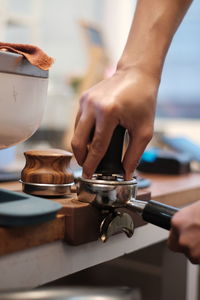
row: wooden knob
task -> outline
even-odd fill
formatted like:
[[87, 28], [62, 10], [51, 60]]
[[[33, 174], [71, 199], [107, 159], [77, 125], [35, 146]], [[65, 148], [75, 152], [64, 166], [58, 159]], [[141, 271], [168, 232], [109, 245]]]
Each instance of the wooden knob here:
[[46, 150], [31, 150], [24, 153], [26, 160], [26, 164], [21, 174], [21, 178], [23, 182], [32, 183], [55, 184], [63, 184], [72, 183], [74, 179], [72, 173], [68, 169], [69, 165], [72, 155], [72, 153], [63, 150], [57, 149], [50, 149]]

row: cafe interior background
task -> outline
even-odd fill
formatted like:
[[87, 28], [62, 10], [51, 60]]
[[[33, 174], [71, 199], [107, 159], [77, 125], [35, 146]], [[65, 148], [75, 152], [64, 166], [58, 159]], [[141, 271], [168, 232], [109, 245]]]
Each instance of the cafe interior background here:
[[[60, 0], [56, 1], [50, 0], [0, 0], [0, 40], [5, 42], [26, 43], [37, 45], [47, 52], [50, 56], [54, 57], [55, 62], [50, 71], [50, 75], [47, 104], [45, 114], [39, 130], [29, 140], [14, 147], [0, 151], [0, 169], [15, 165], [16, 161], [23, 160], [22, 154], [27, 148], [58, 147], [70, 150], [70, 142], [73, 131], [74, 120], [78, 105], [78, 100], [82, 92], [100, 80], [112, 75], [125, 43], [135, 8], [136, 0], [101, 0]], [[155, 135], [164, 134], [175, 136], [184, 136], [200, 144], [199, 128], [200, 110], [200, 104], [199, 100], [200, 94], [199, 74], [200, 68], [200, 44], [198, 40], [200, 33], [200, 23], [198, 1], [194, 1], [175, 37], [167, 56], [158, 97], [157, 115], [155, 125]]]
[[[11, 148], [0, 151], [0, 171], [19, 169], [24, 163], [23, 152], [32, 148], [47, 148], [54, 147], [70, 150], [70, 141], [73, 131], [74, 118], [77, 110], [78, 100], [83, 91], [102, 79], [112, 75], [125, 43], [134, 12], [136, 1], [126, 0], [56, 0], [0, 0], [0, 40], [6, 42], [35, 44], [55, 58], [55, 62], [50, 71], [48, 95], [46, 110], [40, 129], [27, 141]], [[199, 82], [200, 64], [200, 45], [199, 41], [200, 31], [199, 1], [194, 1], [174, 39], [167, 56], [158, 97], [158, 103], [155, 127], [155, 137], [152, 143], [156, 143], [156, 138], [165, 135], [186, 137], [196, 144], [200, 146], [200, 86]], [[85, 281], [88, 275], [84, 273]], [[73, 279], [68, 283], [73, 283]], [[152, 279], [148, 279], [152, 284]]]

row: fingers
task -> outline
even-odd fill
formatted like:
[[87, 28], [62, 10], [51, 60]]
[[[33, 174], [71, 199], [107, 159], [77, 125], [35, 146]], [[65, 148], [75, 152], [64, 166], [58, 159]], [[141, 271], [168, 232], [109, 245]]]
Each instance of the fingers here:
[[71, 143], [74, 154], [77, 160], [78, 164], [82, 166], [83, 162], [84, 162], [87, 155], [87, 147], [89, 142], [90, 134], [95, 123], [94, 124], [94, 119], [92, 115], [86, 114], [83, 113], [81, 116], [77, 115], [77, 116], [74, 135]]
[[117, 124], [113, 121], [107, 121], [103, 118], [101, 119], [97, 119], [97, 124], [96, 122], [95, 130], [91, 145], [90, 144], [89, 150], [87, 156], [83, 165], [83, 176], [87, 178], [91, 177], [95, 171], [101, 160], [105, 154], [107, 150], [110, 143], [111, 138], [113, 134], [113, 132]]
[[74, 126], [74, 130], [75, 130], [78, 124], [79, 120], [81, 116], [81, 110], [79, 109], [78, 113], [77, 113]]
[[133, 173], [137, 166], [139, 162], [141, 156], [152, 137], [152, 130], [148, 130], [148, 132], [145, 128], [145, 130], [138, 132], [135, 133], [132, 131], [129, 132], [129, 142], [123, 161], [123, 165], [125, 172], [125, 180], [129, 180], [132, 179]]
[[198, 247], [190, 247], [189, 244], [181, 245], [183, 244], [181, 235], [176, 229], [172, 228], [170, 231], [170, 234], [167, 243], [167, 247], [168, 245], [169, 249], [175, 252], [179, 252], [185, 254], [185, 256], [189, 259], [191, 263], [195, 264], [199, 264], [200, 262], [200, 256], [198, 251], [198, 253], [194, 253], [197, 251], [193, 251], [199, 248], [199, 244]]
[[200, 246], [199, 229], [199, 225], [195, 223], [194, 218], [191, 218], [193, 217], [189, 215], [191, 208], [192, 210], [192, 204], [191, 206], [184, 208], [174, 215], [171, 222], [172, 226], [169, 237], [167, 243], [168, 246], [170, 250], [177, 252], [181, 252], [185, 254], [188, 259], [194, 264], [199, 264], [200, 262]]
[[79, 107], [77, 115], [76, 116], [74, 129], [75, 127], [75, 130], [78, 124], [82, 114], [85, 115], [86, 112], [86, 116], [88, 115], [90, 110], [88, 108], [89, 100], [88, 102], [89, 97], [87, 93], [84, 93], [81, 97], [79, 103]]
[[184, 252], [184, 247], [180, 246], [179, 243], [179, 234], [177, 230], [173, 228], [170, 231], [169, 237], [167, 243], [168, 246], [170, 250], [174, 251], [175, 252]]

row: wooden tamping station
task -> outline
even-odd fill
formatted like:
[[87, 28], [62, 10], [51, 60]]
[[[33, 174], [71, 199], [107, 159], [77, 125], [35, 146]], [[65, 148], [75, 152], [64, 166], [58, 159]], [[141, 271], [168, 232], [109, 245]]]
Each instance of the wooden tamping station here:
[[[142, 218], [145, 221], [166, 229], [170, 229], [172, 216], [177, 212], [177, 208], [165, 205], [155, 201], [151, 200], [147, 202], [142, 200], [137, 199], [137, 181], [135, 177], [130, 180], [124, 180], [123, 176], [124, 172], [122, 164], [122, 152], [125, 129], [119, 125], [115, 130], [112, 137], [111, 142], [105, 155], [90, 180], [82, 177], [76, 179], [76, 194], [74, 191], [75, 184], [73, 175], [69, 170], [69, 165], [72, 154], [66, 151], [57, 149], [41, 150], [32, 150], [25, 152], [26, 164], [22, 171], [21, 180], [24, 192], [29, 194], [46, 197], [66, 197], [65, 210], [69, 221], [69, 215], [73, 221], [69, 225], [71, 232], [77, 232], [75, 240], [80, 234], [80, 229], [83, 230], [82, 235], [86, 241], [92, 226], [100, 237], [103, 242], [116, 233], [123, 232], [129, 237], [133, 236], [135, 226], [134, 221], [134, 214], [138, 213]], [[78, 218], [74, 217], [76, 215], [75, 211], [80, 209]], [[73, 228], [79, 226], [78, 232]], [[83, 223], [81, 229], [78, 223]], [[90, 226], [85, 225], [89, 220]]]
[[[76, 178], [76, 186], [74, 183], [74, 178], [69, 166], [72, 155], [70, 152], [58, 149], [49, 149], [47, 150], [30, 150], [25, 152], [26, 164], [22, 171], [21, 176], [22, 189], [25, 193], [42, 197], [50, 198], [54, 197], [60, 203], [64, 204], [64, 209], [62, 210], [67, 217], [68, 223], [68, 235], [71, 236], [70, 242], [73, 244], [79, 243], [80, 237], [80, 225], [77, 224], [82, 222], [81, 231], [82, 229], [82, 239], [86, 241], [90, 237], [100, 236], [101, 240], [105, 242], [111, 235], [121, 232], [126, 233], [128, 237], [132, 237], [134, 230], [134, 225], [132, 217], [128, 213], [106, 207], [99, 207], [90, 204], [91, 202], [91, 194], [86, 191], [87, 201], [82, 201], [82, 197], [84, 192], [83, 185], [86, 187], [86, 183], [83, 178]], [[104, 165], [103, 169], [107, 172], [116, 171], [116, 174], [121, 172], [121, 164], [117, 162], [118, 157], [121, 157], [121, 148], [117, 143], [115, 154], [112, 155], [112, 159], [107, 155], [98, 167], [99, 171]], [[131, 190], [136, 188], [136, 180], [133, 178], [134, 186], [131, 185]], [[97, 182], [92, 180], [92, 186], [94, 187]], [[111, 181], [111, 177], [106, 177], [106, 175], [103, 171], [104, 176]], [[104, 167], [106, 166], [105, 159], [108, 163], [108, 169]], [[115, 139], [115, 135], [114, 134], [112, 141], [112, 146]], [[119, 174], [117, 178], [122, 178]], [[118, 143], [118, 136], [116, 141]], [[107, 190], [105, 185], [105, 192]], [[78, 196], [76, 193], [78, 190]]]

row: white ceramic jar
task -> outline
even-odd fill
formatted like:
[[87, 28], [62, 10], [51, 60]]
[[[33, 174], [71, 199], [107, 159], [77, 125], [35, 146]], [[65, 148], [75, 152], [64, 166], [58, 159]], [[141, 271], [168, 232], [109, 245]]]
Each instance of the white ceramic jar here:
[[32, 65], [21, 55], [9, 52], [0, 51], [0, 149], [6, 148], [28, 139], [38, 128], [40, 124], [44, 111], [47, 97], [48, 79], [48, 71], [44, 71]]

